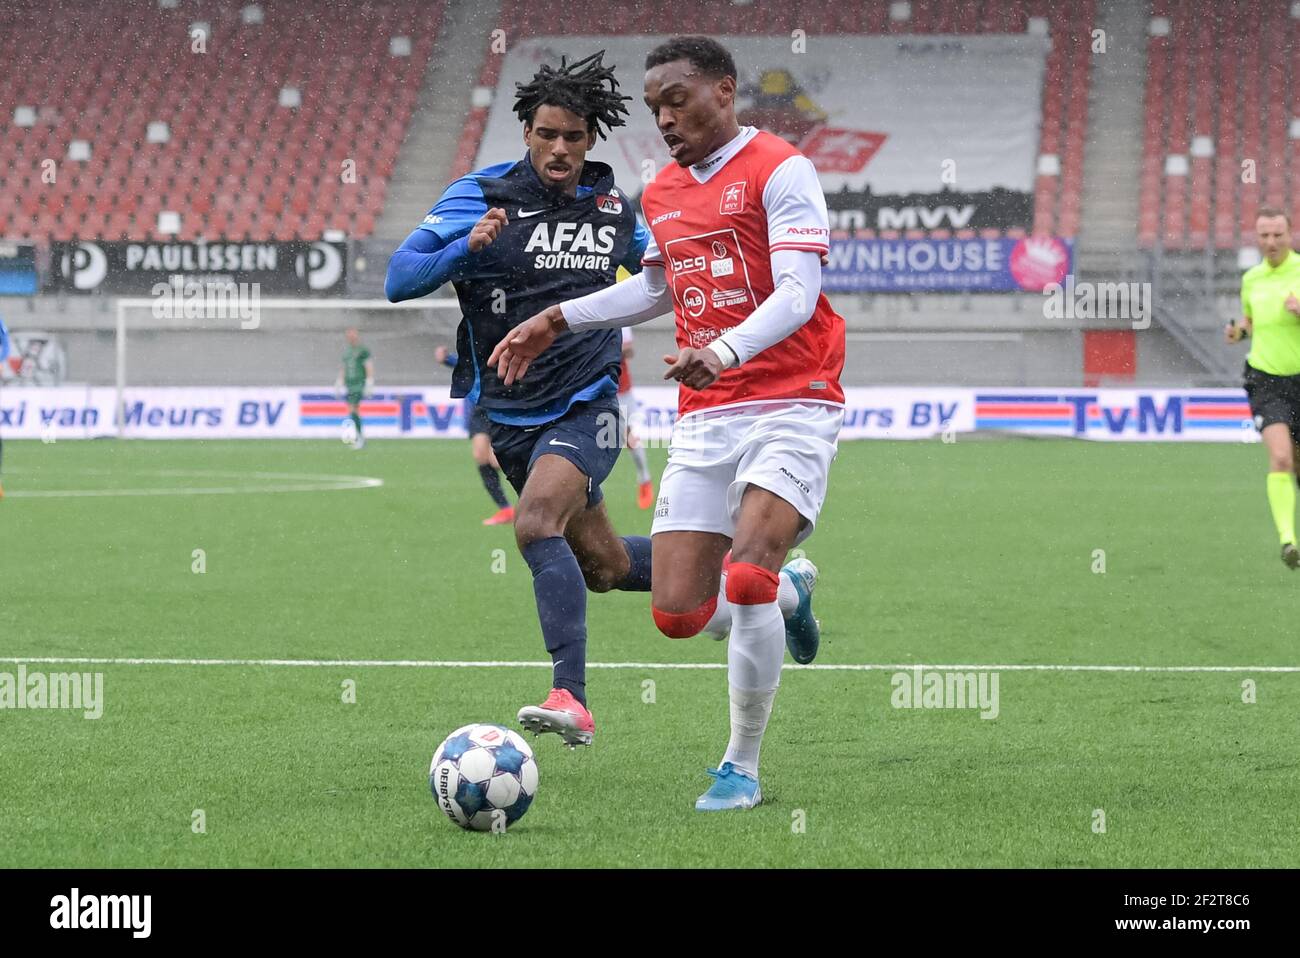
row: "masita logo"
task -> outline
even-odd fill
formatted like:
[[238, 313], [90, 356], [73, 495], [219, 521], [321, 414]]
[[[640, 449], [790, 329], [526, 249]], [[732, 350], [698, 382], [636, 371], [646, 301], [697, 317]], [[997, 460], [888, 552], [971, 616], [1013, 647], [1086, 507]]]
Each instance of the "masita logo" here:
[[148, 938], [151, 933], [151, 895], [82, 895], [75, 886], [68, 895], [56, 895], [51, 900], [50, 926], [54, 929], [130, 929], [134, 938]]

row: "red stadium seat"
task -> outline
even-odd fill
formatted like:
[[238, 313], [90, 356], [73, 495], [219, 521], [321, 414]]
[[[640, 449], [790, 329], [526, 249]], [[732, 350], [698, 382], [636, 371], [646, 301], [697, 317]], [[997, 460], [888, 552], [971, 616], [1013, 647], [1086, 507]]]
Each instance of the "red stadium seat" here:
[[[242, 25], [238, 4], [209, 5], [200, 14], [214, 25], [207, 54], [199, 57], [169, 38], [195, 18], [198, 9], [160, 10], [155, 0], [130, 0], [92, 5], [83, 0], [46, 0], [39, 4], [8, 4], [0, 13], [0, 57], [9, 80], [0, 91], [0, 164], [8, 191], [15, 167], [39, 173], [38, 158], [66, 156], [68, 140], [85, 137], [97, 147], [90, 162], [60, 165], [60, 204], [50, 212], [18, 193], [11, 204], [23, 220], [9, 229], [35, 230], [40, 240], [64, 239], [96, 229], [140, 240], [150, 235], [164, 201], [182, 214], [183, 234], [215, 237], [233, 226], [263, 229], [261, 211], [252, 205], [273, 173], [279, 177], [274, 191], [308, 210], [313, 204], [312, 174], [320, 171], [317, 144], [356, 139], [375, 141], [394, 155], [414, 112], [416, 92], [441, 24], [443, 4], [409, 0], [386, 0], [360, 14], [349, 5], [304, 6], [284, 0], [261, 0], [266, 22], [254, 28]], [[7, 128], [15, 104], [58, 104], [60, 117], [53, 127]], [[417, 23], [410, 56], [397, 61], [388, 54], [389, 38]], [[51, 30], [78, 53], [74, 62], [43, 56]], [[370, 190], [356, 198], [369, 217], [355, 219], [372, 227], [384, 194]], [[172, 139], [164, 145], [143, 142], [149, 122], [167, 121]], [[279, 90], [296, 84], [304, 96], [301, 110], [278, 107]], [[355, 212], [318, 207], [334, 226], [345, 228]], [[120, 197], [142, 197], [133, 219]], [[385, 102], [383, 111], [370, 111], [376, 99]], [[234, 220], [222, 214], [241, 210]]]
[[[1295, 142], [1288, 138], [1289, 119], [1300, 114], [1300, 74], [1293, 69], [1294, 50], [1300, 39], [1300, 22], [1291, 17], [1289, 0], [1266, 0], [1246, 5], [1227, 0], [1154, 0], [1151, 14], [1170, 18], [1170, 36], [1149, 38], [1146, 108], [1147, 119], [1138, 239], [1143, 246], [1163, 245], [1171, 249], [1205, 248], [1236, 249], [1251, 242], [1255, 209], [1262, 202], [1282, 202], [1300, 192], [1295, 159]], [[1189, 194], [1163, 178], [1164, 156], [1188, 151], [1191, 132], [1210, 136], [1216, 150], [1213, 158], [1190, 158]], [[1151, 229], [1151, 210], [1159, 210], [1159, 227]], [[1154, 180], [1148, 174], [1156, 166], [1162, 175]]]

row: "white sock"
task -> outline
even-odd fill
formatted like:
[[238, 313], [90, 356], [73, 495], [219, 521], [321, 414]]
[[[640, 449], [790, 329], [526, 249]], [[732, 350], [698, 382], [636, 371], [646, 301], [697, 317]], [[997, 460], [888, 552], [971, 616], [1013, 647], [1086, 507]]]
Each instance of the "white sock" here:
[[[720, 640], [726, 638], [732, 626], [732, 608], [726, 597], [726, 586], [727, 576], [724, 570], [722, 577], [715, 611], [701, 631]], [[783, 618], [792, 614], [798, 604], [798, 596], [790, 577], [778, 573], [778, 588], [777, 603]]]
[[634, 447], [628, 447], [635, 464], [638, 483], [644, 483], [650, 481], [651, 476], [648, 467], [646, 453], [644, 447], [639, 444]]
[[733, 624], [728, 650], [728, 677], [730, 696], [731, 737], [723, 760], [757, 778], [760, 747], [780, 679], [781, 667], [785, 651], [784, 624], [777, 604], [773, 602], [757, 605], [733, 605]]
[[794, 584], [789, 576], [778, 573], [778, 588], [777, 601], [782, 617], [790, 616], [795, 610], [798, 604], [798, 596]]

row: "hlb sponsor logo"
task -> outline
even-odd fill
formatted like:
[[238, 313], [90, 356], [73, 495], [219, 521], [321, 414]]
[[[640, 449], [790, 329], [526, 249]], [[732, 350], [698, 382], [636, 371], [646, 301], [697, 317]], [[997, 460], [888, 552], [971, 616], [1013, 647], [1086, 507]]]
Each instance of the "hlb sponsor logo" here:
[[703, 291], [696, 287], [691, 286], [685, 290], [682, 298], [683, 306], [691, 317], [696, 318], [700, 316], [704, 311], [706, 302]]

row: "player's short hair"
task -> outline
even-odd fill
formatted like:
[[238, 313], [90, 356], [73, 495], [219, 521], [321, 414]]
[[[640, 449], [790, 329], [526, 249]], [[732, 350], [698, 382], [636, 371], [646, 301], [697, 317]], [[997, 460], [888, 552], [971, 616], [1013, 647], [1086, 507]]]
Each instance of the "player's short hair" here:
[[702, 36], [681, 36], [671, 38], [653, 49], [647, 56], [645, 63], [646, 70], [662, 64], [685, 59], [696, 68], [715, 80], [725, 76], [737, 79], [735, 62], [730, 52], [713, 38]]
[[1286, 211], [1279, 207], [1270, 205], [1265, 205], [1257, 208], [1256, 220], [1263, 217], [1282, 217], [1289, 228], [1291, 224], [1290, 216]]
[[602, 64], [603, 50], [571, 64], [562, 55], [558, 69], [544, 63], [529, 82], [516, 84], [515, 114], [523, 122], [531, 127], [537, 111], [543, 105], [557, 106], [583, 117], [587, 123], [589, 133], [594, 132], [603, 138], [606, 130], [625, 124], [622, 115], [629, 113], [623, 103], [632, 97], [619, 94], [613, 67]]

